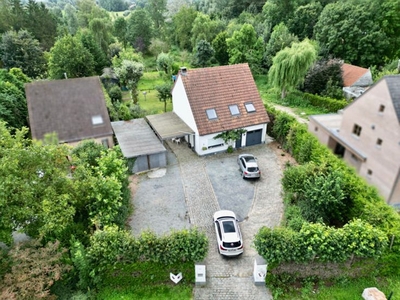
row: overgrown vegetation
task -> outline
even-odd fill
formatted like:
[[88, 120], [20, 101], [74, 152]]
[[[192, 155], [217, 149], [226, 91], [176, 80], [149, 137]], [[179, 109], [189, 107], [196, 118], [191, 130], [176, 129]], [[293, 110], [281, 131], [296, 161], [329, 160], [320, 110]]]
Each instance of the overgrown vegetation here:
[[[290, 166], [285, 170], [282, 182], [285, 194], [285, 217], [281, 227], [275, 229], [263, 228], [258, 232], [254, 242], [259, 253], [271, 263], [267, 283], [277, 296], [290, 292], [291, 288], [303, 280], [303, 288], [307, 283], [306, 279], [313, 275], [312, 284], [324, 285], [324, 282], [334, 281], [338, 274], [342, 274], [345, 278], [358, 277], [380, 276], [389, 280], [397, 271], [393, 270], [399, 258], [398, 253], [400, 245], [400, 218], [393, 208], [387, 205], [374, 188], [370, 186], [349, 167], [326, 147], [320, 144], [315, 137], [308, 133], [307, 128], [285, 113], [281, 113], [268, 106], [266, 107], [272, 121], [271, 135], [281, 142], [283, 148], [290, 152], [300, 164], [299, 166]], [[322, 272], [316, 274], [315, 270], [322, 264], [332, 264]], [[302, 268], [306, 262], [309, 268]], [[337, 274], [337, 267], [343, 272]], [[282, 267], [289, 264], [290, 268]]]

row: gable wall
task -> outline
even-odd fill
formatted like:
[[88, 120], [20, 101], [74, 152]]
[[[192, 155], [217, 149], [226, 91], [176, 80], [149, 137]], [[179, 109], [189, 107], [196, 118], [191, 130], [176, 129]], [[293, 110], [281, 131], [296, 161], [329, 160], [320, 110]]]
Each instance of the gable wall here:
[[198, 131], [192, 112], [182, 81], [181, 76], [178, 76], [173, 89], [172, 92], [173, 111], [196, 133], [198, 133]]
[[369, 72], [367, 72], [356, 81], [352, 86], [363, 86], [363, 87], [372, 85], [373, 84], [372, 75], [370, 70], [367, 71]]
[[[367, 160], [361, 164], [359, 171], [360, 175], [367, 179], [370, 184], [377, 186], [383, 196], [388, 199], [396, 180], [397, 174], [400, 167], [400, 127], [386, 83], [386, 81], [382, 80], [346, 108], [343, 113], [343, 120], [340, 129], [340, 136], [353, 146], [363, 152], [367, 156]], [[361, 135], [358, 137], [352, 133], [355, 123], [362, 127]], [[385, 109], [383, 113], [378, 112], [380, 105], [384, 105]], [[378, 138], [383, 141], [381, 147], [376, 144]], [[368, 175], [368, 170], [372, 171], [373, 175]], [[345, 156], [345, 159], [349, 160], [349, 158]], [[400, 199], [397, 200], [400, 204]]]

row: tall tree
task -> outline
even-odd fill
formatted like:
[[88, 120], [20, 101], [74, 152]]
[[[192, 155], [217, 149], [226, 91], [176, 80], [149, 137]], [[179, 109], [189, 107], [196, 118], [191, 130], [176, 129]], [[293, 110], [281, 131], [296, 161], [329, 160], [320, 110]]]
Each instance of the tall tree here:
[[128, 20], [128, 26], [127, 39], [136, 50], [140, 52], [146, 52], [150, 44], [151, 40], [153, 36], [153, 24], [149, 14], [146, 10], [140, 9], [138, 10], [134, 10], [131, 14]]
[[113, 26], [113, 33], [115, 37], [117, 37], [119, 42], [123, 44], [124, 47], [126, 47], [127, 41], [127, 23], [126, 19], [122, 17], [117, 17], [119, 18], [115, 19]]
[[311, 39], [313, 36], [314, 27], [318, 20], [318, 18], [323, 8], [320, 2], [312, 2], [305, 5], [301, 6], [296, 9], [294, 13], [293, 18], [289, 19], [287, 23], [290, 32], [297, 36], [301, 40], [307, 38]]
[[212, 42], [212, 46], [215, 52], [214, 55], [215, 59], [217, 60], [220, 65], [227, 65], [229, 62], [229, 57], [227, 43], [226, 41], [228, 37], [228, 35], [226, 31], [221, 31], [215, 38]]
[[167, 0], [148, 0], [146, 4], [145, 9], [148, 11], [151, 18], [153, 22], [155, 30], [158, 32], [163, 27], [165, 20], [165, 16], [167, 9]]
[[20, 69], [11, 69], [9, 72], [4, 69], [0, 69], [0, 120], [6, 122], [8, 127], [15, 129], [20, 129], [24, 126], [28, 126], [28, 113], [24, 90], [24, 84], [30, 81], [21, 71]]
[[94, 60], [94, 70], [96, 74], [101, 75], [105, 67], [109, 66], [109, 62], [106, 55], [103, 51], [100, 46], [95, 39], [91, 31], [90, 31], [86, 29], [81, 29], [77, 35], [77, 38], [81, 41], [82, 45], [86, 48], [95, 59]]
[[70, 35], [67, 35], [56, 42], [54, 46], [50, 51], [48, 61], [49, 76], [53, 79], [60, 79], [65, 77], [65, 75], [70, 78], [90, 76], [94, 74], [94, 59], [91, 53], [86, 49], [78, 38]]
[[333, 56], [344, 60], [353, 64], [365, 67], [369, 67], [373, 65], [382, 65], [386, 57], [392, 58], [393, 54], [392, 41], [382, 28], [382, 24], [387, 22], [381, 22], [380, 6], [379, 3], [372, 1], [360, 2], [351, 1], [347, 2], [337, 2], [326, 5], [323, 10], [314, 29], [315, 38], [320, 44], [323, 55], [327, 58]]
[[79, 26], [78, 21], [77, 15], [76, 8], [74, 7], [69, 3], [67, 3], [64, 9], [64, 16], [63, 16], [66, 27], [67, 25], [68, 32], [69, 34], [74, 35], [77, 31]]
[[288, 29], [284, 23], [280, 23], [274, 27], [273, 31], [269, 40], [266, 46], [264, 54], [263, 62], [266, 68], [268, 68], [272, 65], [272, 61], [277, 52], [278, 52], [286, 47], [290, 47], [292, 43], [298, 41], [297, 37], [290, 33]]
[[194, 60], [194, 64], [195, 66], [204, 67], [209, 66], [211, 61], [213, 58], [214, 54], [214, 50], [209, 42], [208, 42], [204, 40], [200, 40], [197, 44], [195, 49]]
[[211, 20], [208, 15], [202, 13], [198, 13], [193, 23], [191, 31], [191, 37], [192, 49], [194, 49], [200, 40], [204, 40], [211, 43], [218, 33], [222, 31], [225, 27], [223, 23], [219, 20]]
[[138, 101], [138, 97], [137, 86], [139, 81], [143, 74], [144, 69], [144, 65], [141, 63], [127, 60], [123, 60], [120, 67], [115, 68], [115, 73], [119, 78], [121, 83], [125, 86], [130, 89], [132, 98], [135, 105]]
[[38, 40], [34, 39], [32, 35], [25, 30], [20, 30], [19, 32], [9, 31], [3, 34], [0, 45], [0, 56], [4, 67], [8, 69], [15, 68], [20, 68], [28, 77], [35, 78], [43, 74], [45, 67], [45, 61], [42, 49], [39, 44]]
[[110, 44], [111, 36], [112, 26], [108, 18], [93, 18], [89, 23], [89, 28], [98, 45], [100, 46], [104, 53], [107, 53], [109, 42]]
[[164, 112], [168, 111], [167, 110], [167, 101], [172, 99], [172, 96], [171, 91], [172, 85], [169, 83], [165, 83], [162, 85], [156, 86], [156, 91], [157, 89], [159, 101], [163, 102], [164, 104]]
[[239, 31], [235, 31], [232, 36], [226, 40], [228, 48], [229, 58], [229, 63], [234, 64], [248, 62], [251, 69], [255, 71], [259, 69], [262, 55], [263, 42], [261, 38], [257, 36], [253, 26], [249, 24], [244, 24]]
[[281, 90], [281, 98], [285, 98], [288, 90], [292, 88], [296, 88], [302, 82], [309, 69], [315, 61], [317, 56], [317, 52], [314, 45], [307, 39], [306, 39], [299, 43], [293, 43], [291, 47], [286, 48], [277, 53], [273, 60], [273, 64], [269, 71], [268, 77], [271, 84]]
[[182, 49], [191, 51], [193, 47], [191, 43], [191, 32], [193, 25], [194, 20], [196, 19], [197, 13], [195, 9], [191, 7], [183, 6], [173, 17], [173, 34], [172, 32], [174, 42]]
[[33, 0], [29, 0], [26, 6], [25, 11], [25, 22], [24, 29], [25, 29], [32, 33], [34, 37], [38, 40], [42, 48], [46, 51], [50, 49], [54, 44], [57, 33], [57, 21], [54, 15], [45, 7], [44, 3], [38, 3]]
[[161, 52], [157, 57], [156, 62], [157, 66], [159, 70], [163, 70], [167, 75], [171, 75], [172, 69], [173, 60], [171, 56], [169, 54]]

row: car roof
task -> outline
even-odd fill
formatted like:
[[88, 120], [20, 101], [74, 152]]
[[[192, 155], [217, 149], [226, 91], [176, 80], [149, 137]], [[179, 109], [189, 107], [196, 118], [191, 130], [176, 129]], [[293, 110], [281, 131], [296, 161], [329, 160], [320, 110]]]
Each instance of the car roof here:
[[228, 217], [229, 218], [234, 218], [236, 221], [236, 216], [234, 212], [229, 210], [221, 210], [214, 213], [214, 220], [216, 220]]
[[256, 161], [256, 159], [254, 155], [250, 154], [243, 154], [239, 155], [240, 158], [244, 158], [247, 162], [252, 161]]

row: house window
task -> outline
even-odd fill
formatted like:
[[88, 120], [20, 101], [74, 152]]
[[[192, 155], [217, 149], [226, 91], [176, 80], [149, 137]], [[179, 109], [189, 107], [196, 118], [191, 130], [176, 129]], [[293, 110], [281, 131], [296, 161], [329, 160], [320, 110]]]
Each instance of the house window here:
[[383, 113], [385, 109], [385, 106], [384, 105], [380, 105], [379, 109], [379, 113]]
[[379, 147], [380, 148], [382, 144], [383, 140], [382, 142], [382, 139], [378, 138], [376, 142], [377, 147]]
[[229, 108], [232, 116], [239, 115], [240, 113], [238, 105], [230, 105]]
[[108, 139], [102, 139], [102, 141], [101, 141], [103, 146], [107, 149], [109, 148], [109, 143]]
[[92, 116], [92, 124], [95, 125], [99, 125], [103, 124], [103, 119], [101, 115], [95, 115], [97, 116]]
[[249, 102], [244, 104], [247, 111], [247, 112], [251, 113], [249, 112], [255, 112], [256, 110], [252, 102]]
[[360, 136], [362, 129], [362, 127], [356, 124], [354, 124], [353, 133], [354, 135], [359, 136]]
[[207, 109], [206, 112], [207, 116], [209, 120], [217, 119], [217, 117], [216, 110], [214, 109]]
[[373, 173], [374, 172], [370, 169], [368, 169], [367, 173], [368, 177], [371, 177]]
[[318, 131], [318, 127], [316, 127], [313, 129], [317, 132]]

